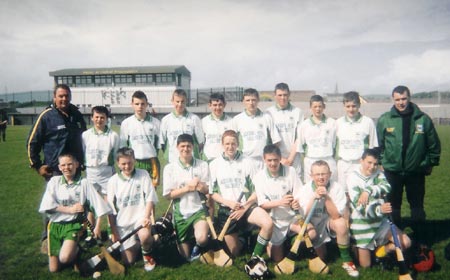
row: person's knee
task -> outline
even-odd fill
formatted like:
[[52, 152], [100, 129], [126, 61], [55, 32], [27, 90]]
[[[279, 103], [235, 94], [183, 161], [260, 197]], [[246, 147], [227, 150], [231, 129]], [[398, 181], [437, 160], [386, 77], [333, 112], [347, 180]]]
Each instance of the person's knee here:
[[411, 240], [408, 236], [407, 234], [402, 234], [402, 247], [405, 249], [407, 249], [411, 247]]

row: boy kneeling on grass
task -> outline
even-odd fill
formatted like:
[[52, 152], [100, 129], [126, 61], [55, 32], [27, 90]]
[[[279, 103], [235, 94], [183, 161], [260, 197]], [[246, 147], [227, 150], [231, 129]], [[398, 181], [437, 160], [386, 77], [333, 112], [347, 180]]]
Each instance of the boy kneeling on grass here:
[[[376, 256], [380, 258], [386, 256], [386, 254], [395, 250], [392, 234], [387, 216], [392, 213], [392, 207], [389, 202], [385, 202], [384, 197], [391, 191], [391, 187], [387, 181], [383, 173], [378, 168], [379, 156], [377, 151], [373, 149], [368, 149], [364, 151], [361, 159], [359, 168], [354, 169], [349, 175], [347, 182], [351, 204], [351, 219], [350, 230], [356, 241], [356, 245], [358, 249], [358, 256], [360, 267], [371, 267], [371, 251], [379, 246], [376, 252]], [[403, 249], [408, 249], [411, 245], [409, 237], [397, 228], [397, 233]]]
[[125, 264], [129, 265], [135, 262], [140, 246], [143, 255], [144, 267], [145, 271], [151, 271], [155, 268], [156, 264], [151, 254], [153, 239], [150, 228], [151, 220], [151, 216], [153, 213], [154, 205], [158, 200], [156, 193], [152, 184], [152, 180], [146, 170], [135, 168], [135, 157], [132, 149], [124, 147], [119, 149], [117, 153], [117, 162], [120, 172], [116, 174], [108, 181], [107, 192], [107, 201], [113, 210], [113, 214], [109, 216], [109, 220], [112, 233], [112, 241], [115, 242], [142, 224], [143, 228], [137, 232], [137, 238], [129, 238], [121, 245], [122, 259]]
[[84, 213], [89, 209], [93, 208], [98, 217], [94, 233], [99, 236], [101, 226], [101, 216], [106, 215], [111, 213], [111, 209], [103, 199], [89, 183], [76, 172], [79, 164], [73, 155], [69, 154], [63, 154], [58, 157], [58, 168], [62, 172], [62, 176], [53, 176], [48, 183], [40, 205], [39, 212], [48, 214], [50, 221], [48, 225], [48, 236], [49, 272], [57, 272], [63, 264], [70, 264], [75, 262], [78, 252], [77, 242], [83, 228], [83, 224], [85, 217]]

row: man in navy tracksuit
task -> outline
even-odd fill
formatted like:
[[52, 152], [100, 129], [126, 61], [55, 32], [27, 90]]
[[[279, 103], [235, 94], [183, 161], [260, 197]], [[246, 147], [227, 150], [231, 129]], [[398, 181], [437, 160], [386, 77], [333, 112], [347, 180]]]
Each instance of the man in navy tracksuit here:
[[[35, 169], [47, 182], [53, 175], [61, 175], [58, 165], [58, 156], [64, 153], [69, 153], [74, 155], [80, 164], [84, 163], [81, 133], [86, 130], [86, 124], [82, 116], [77, 107], [70, 103], [71, 97], [71, 89], [65, 84], [56, 85], [53, 95], [53, 104], [44, 110], [38, 117], [31, 129], [27, 142], [27, 150], [30, 167]], [[42, 241], [47, 238], [46, 230], [43, 231]], [[45, 158], [41, 161], [40, 154], [42, 149]]]

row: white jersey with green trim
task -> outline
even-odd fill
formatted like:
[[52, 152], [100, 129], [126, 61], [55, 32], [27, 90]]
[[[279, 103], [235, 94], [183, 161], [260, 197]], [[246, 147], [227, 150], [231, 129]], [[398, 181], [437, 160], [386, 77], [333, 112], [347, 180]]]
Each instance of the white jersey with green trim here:
[[298, 151], [305, 154], [305, 157], [321, 159], [333, 156], [336, 143], [336, 133], [335, 120], [331, 118], [323, 116], [322, 120], [319, 124], [315, 123], [311, 116], [300, 125], [299, 134], [299, 142]]
[[[195, 177], [199, 178], [200, 182], [209, 183], [209, 171], [208, 164], [204, 161], [193, 158], [190, 166], [185, 166], [179, 159], [166, 165], [163, 174], [163, 196], [169, 195], [171, 191], [186, 186], [184, 185]], [[202, 209], [202, 199], [198, 192], [190, 192], [185, 194], [181, 197], [174, 200], [174, 215], [183, 219], [187, 219], [188, 218]]]
[[202, 126], [205, 136], [205, 144], [203, 150], [203, 152], [207, 159], [210, 160], [220, 157], [223, 151], [222, 144], [221, 146], [222, 136], [224, 131], [232, 129], [232, 118], [225, 114], [220, 118], [216, 118], [213, 114], [209, 114], [202, 119]]
[[[279, 173], [277, 177], [272, 177], [266, 167], [255, 174], [253, 181], [257, 197], [258, 205], [260, 206], [267, 202], [282, 199], [286, 194], [291, 194], [297, 198], [302, 188], [302, 184], [294, 168], [293, 167], [280, 165]], [[290, 206], [280, 206], [271, 209], [270, 214], [274, 222], [278, 223], [279, 227], [286, 223], [290, 223], [295, 215], [295, 213]]]
[[237, 201], [241, 192], [246, 188], [248, 191], [242, 199], [241, 202], [246, 202], [246, 200], [254, 191], [254, 187], [251, 178], [257, 172], [257, 168], [253, 163], [253, 161], [246, 159], [239, 151], [232, 160], [220, 156], [212, 161], [209, 166], [210, 170], [210, 179], [209, 190], [210, 194], [216, 193], [220, 194], [223, 198], [228, 200]]
[[108, 182], [107, 193], [107, 201], [113, 210], [113, 214], [116, 216], [117, 227], [126, 227], [133, 226], [145, 218], [146, 205], [151, 202], [155, 205], [158, 201], [157, 196], [153, 186], [152, 187], [151, 179], [147, 171], [142, 169], [135, 169], [131, 177], [130, 178], [126, 178], [120, 173], [115, 174]]
[[106, 126], [104, 131], [101, 133], [97, 132], [95, 128], [93, 127], [85, 131], [82, 134], [83, 149], [85, 154], [85, 167], [114, 166], [115, 158], [117, 151], [119, 147], [119, 137], [117, 133]]
[[161, 145], [165, 144], [165, 153], [165, 157], [169, 162], [173, 162], [177, 160], [179, 156], [179, 153], [176, 147], [177, 143], [177, 137], [182, 134], [188, 134], [194, 136], [194, 146], [197, 146], [197, 150], [199, 144], [203, 144], [205, 140], [201, 121], [198, 116], [187, 111], [185, 113], [178, 116], [173, 113], [168, 114], [162, 118], [161, 122], [160, 137]]
[[378, 143], [376, 129], [375, 125], [372, 119], [365, 116], [361, 115], [353, 121], [345, 116], [339, 118], [336, 122], [336, 138], [337, 136], [336, 145], [337, 157], [346, 161], [351, 161], [360, 159], [365, 149], [370, 148], [378, 147]]
[[83, 204], [85, 211], [91, 208], [93, 208], [97, 217], [98, 217], [112, 213], [111, 209], [108, 205], [92, 186], [89, 184], [85, 178], [78, 178], [70, 185], [64, 177], [65, 176], [54, 176], [49, 180], [39, 208], [39, 213], [47, 213], [51, 222], [70, 222], [79, 218], [80, 213], [72, 214], [62, 213], [54, 210], [59, 206], [71, 206], [77, 203]]
[[134, 149], [135, 158], [141, 160], [157, 157], [157, 153], [160, 146], [159, 140], [160, 128], [160, 121], [149, 114], [147, 114], [145, 119], [140, 120], [134, 115], [127, 118], [121, 123], [120, 132], [120, 147], [128, 147]]
[[304, 119], [304, 114], [301, 109], [296, 107], [289, 103], [285, 109], [281, 109], [276, 105], [269, 107], [266, 111], [272, 118], [274, 125], [278, 132], [280, 136], [281, 140], [279, 146], [283, 158], [287, 158], [289, 155], [293, 146], [297, 140], [299, 128]]
[[[345, 193], [341, 185], [337, 182], [331, 180], [328, 185], [327, 188], [328, 195], [331, 199], [336, 207], [338, 211], [341, 215], [343, 214], [346, 206], [347, 200]], [[313, 181], [309, 181], [302, 189], [301, 195], [299, 200], [301, 208], [303, 213], [310, 210], [306, 208], [309, 202], [314, 199], [316, 187]], [[325, 207], [325, 200], [321, 198], [318, 202], [310, 222], [314, 225], [317, 225], [329, 218], [329, 216]]]
[[238, 133], [241, 140], [242, 150], [243, 154], [247, 157], [257, 158], [258, 160], [262, 160], [263, 150], [266, 145], [271, 143], [275, 144], [281, 141], [280, 135], [273, 125], [273, 121], [270, 115], [264, 113], [258, 109], [255, 115], [251, 116], [245, 111], [237, 115], [233, 119], [233, 128]]

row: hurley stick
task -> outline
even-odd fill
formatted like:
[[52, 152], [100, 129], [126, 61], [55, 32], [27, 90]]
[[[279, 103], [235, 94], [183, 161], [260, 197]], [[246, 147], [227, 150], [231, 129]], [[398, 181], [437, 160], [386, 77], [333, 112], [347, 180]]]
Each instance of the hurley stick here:
[[406, 265], [402, 251], [400, 242], [398, 238], [396, 227], [391, 218], [389, 218], [389, 222], [395, 246], [396, 256], [399, 269], [399, 280], [412, 280], [412, 278]]

